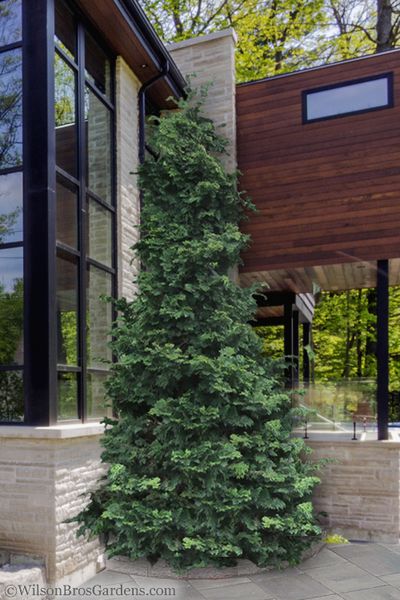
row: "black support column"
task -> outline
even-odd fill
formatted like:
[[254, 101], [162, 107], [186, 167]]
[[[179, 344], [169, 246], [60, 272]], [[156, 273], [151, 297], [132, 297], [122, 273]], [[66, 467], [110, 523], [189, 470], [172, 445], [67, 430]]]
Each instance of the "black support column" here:
[[310, 380], [310, 358], [308, 352], [306, 348], [310, 346], [311, 337], [310, 334], [311, 324], [307, 322], [303, 324], [303, 381], [306, 385]]
[[288, 389], [296, 386], [298, 382], [299, 347], [299, 316], [298, 311], [294, 311], [292, 303], [286, 303], [284, 306], [284, 354], [289, 363], [286, 369], [286, 380]]
[[292, 319], [293, 341], [293, 387], [297, 387], [299, 382], [299, 313], [296, 309], [292, 313]]
[[24, 131], [23, 137], [24, 185], [24, 298], [25, 414], [27, 424], [48, 425], [56, 421], [56, 361], [55, 252], [55, 149], [54, 114], [54, 0], [23, 0], [23, 109]]
[[379, 260], [377, 263], [377, 406], [378, 440], [388, 440], [388, 429], [389, 399], [388, 395], [389, 379], [389, 319], [389, 267], [388, 260]]

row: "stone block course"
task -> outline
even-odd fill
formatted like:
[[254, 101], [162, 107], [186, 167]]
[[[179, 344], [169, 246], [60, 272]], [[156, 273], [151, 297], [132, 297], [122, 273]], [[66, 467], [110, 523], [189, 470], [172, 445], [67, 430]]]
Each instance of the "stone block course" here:
[[236, 85], [235, 76], [235, 46], [236, 38], [233, 30], [225, 30], [220, 32], [168, 45], [171, 55], [184, 75], [195, 75], [192, 82], [194, 87], [210, 83], [209, 93], [204, 106], [204, 112], [219, 126], [225, 125], [221, 132], [229, 141], [229, 156], [224, 158], [225, 165], [232, 170], [236, 167], [236, 119], [235, 96]]
[[387, 542], [398, 542], [400, 530], [400, 502], [399, 491], [400, 443], [366, 442], [314, 442], [310, 439], [309, 444], [313, 450], [313, 459], [330, 458], [334, 461], [324, 466], [320, 474], [321, 482], [314, 494], [314, 504], [316, 512], [325, 512], [329, 515], [324, 520], [324, 525], [333, 531], [353, 539]]
[[139, 233], [137, 226], [140, 221], [140, 198], [137, 181], [138, 157], [138, 93], [141, 85], [139, 81], [122, 58], [118, 57], [116, 65], [116, 142], [117, 156], [116, 160], [117, 172], [117, 226], [118, 236], [117, 245], [118, 249], [119, 287], [118, 294], [132, 300], [136, 292], [136, 286], [133, 280], [137, 275], [139, 270], [139, 262], [135, 259], [131, 247], [139, 240]]
[[[1, 437], [1, 445], [4, 452], [0, 451], [0, 487], [1, 491], [0, 512], [0, 547], [6, 550], [37, 554], [45, 559], [48, 582], [60, 581], [71, 576], [78, 571], [86, 571], [89, 576], [95, 574], [95, 566], [102, 549], [98, 539], [88, 541], [85, 537], [76, 538], [77, 524], [65, 523], [65, 520], [74, 516], [83, 508], [84, 493], [94, 488], [104, 471], [100, 458], [101, 451], [99, 442], [100, 436], [97, 434], [91, 437], [85, 436], [68, 439], [46, 439], [36, 440]], [[10, 482], [10, 472], [15, 477]]]

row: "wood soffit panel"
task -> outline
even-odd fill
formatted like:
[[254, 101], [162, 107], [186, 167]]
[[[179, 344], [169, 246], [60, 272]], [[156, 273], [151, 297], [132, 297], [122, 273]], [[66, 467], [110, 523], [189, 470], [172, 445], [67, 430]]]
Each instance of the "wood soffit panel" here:
[[[315, 293], [318, 286], [323, 291], [340, 291], [376, 287], [377, 269], [376, 261], [372, 262], [345, 263], [333, 265], [324, 265], [292, 269], [284, 269], [254, 272], [244, 272], [240, 274], [240, 282], [242, 286], [246, 287], [260, 281], [260, 286], [265, 292], [272, 291], [289, 291], [297, 293]], [[389, 260], [389, 286], [400, 285], [400, 257]]]
[[[163, 45], [160, 41], [153, 43], [146, 38], [146, 33], [141, 25], [128, 18], [124, 3], [118, 0], [78, 0], [77, 4], [96, 29], [100, 31], [111, 50], [117, 55], [121, 55], [135, 73], [141, 83], [144, 83], [160, 73], [165, 62], [166, 50], [162, 50]], [[149, 89], [148, 94], [152, 102], [161, 108], [168, 108], [176, 106], [165, 100], [170, 96], [174, 96], [181, 93], [185, 82], [174, 62], [171, 60], [171, 71], [167, 78], [159, 81]], [[149, 24], [148, 24], [151, 39], [156, 35]]]

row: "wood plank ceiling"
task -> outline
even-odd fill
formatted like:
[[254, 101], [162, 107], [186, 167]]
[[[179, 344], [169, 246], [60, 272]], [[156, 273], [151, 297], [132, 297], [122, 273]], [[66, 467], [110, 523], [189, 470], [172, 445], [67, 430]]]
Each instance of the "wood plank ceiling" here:
[[[377, 269], [376, 262], [354, 262], [310, 267], [264, 271], [244, 272], [240, 274], [240, 282], [242, 286], [249, 286], [256, 282], [260, 282], [260, 288], [272, 291], [291, 291], [297, 293], [313, 293], [320, 289], [324, 291], [341, 291], [345, 290], [375, 287], [376, 283]], [[389, 285], [400, 285], [400, 257], [389, 261], [390, 268], [389, 279]]]

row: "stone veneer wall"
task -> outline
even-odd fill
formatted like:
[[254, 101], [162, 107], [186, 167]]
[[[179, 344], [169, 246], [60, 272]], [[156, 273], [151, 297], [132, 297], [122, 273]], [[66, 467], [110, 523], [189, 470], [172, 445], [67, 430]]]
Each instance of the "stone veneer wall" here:
[[173, 59], [183, 74], [187, 75], [196, 74], [192, 85], [196, 87], [205, 83], [211, 83], [207, 99], [204, 108], [205, 113], [219, 126], [225, 125], [220, 131], [230, 142], [228, 149], [229, 155], [225, 160], [226, 166], [232, 170], [236, 168], [236, 118], [235, 95], [236, 86], [235, 75], [235, 53], [236, 35], [232, 29], [226, 30], [168, 45], [167, 47]]
[[118, 249], [119, 295], [131, 300], [136, 292], [136, 286], [133, 281], [138, 272], [140, 266], [137, 260], [132, 261], [133, 255], [131, 248], [139, 238], [139, 232], [136, 226], [139, 222], [140, 216], [140, 198], [136, 173], [139, 165], [138, 150], [139, 123], [138, 118], [138, 93], [141, 85], [139, 81], [122, 58], [118, 57], [116, 65], [116, 106], [117, 190], [117, 213]]
[[[206, 115], [213, 120], [222, 134], [228, 139], [229, 143], [227, 148], [228, 154], [222, 158], [223, 162], [228, 170], [233, 171], [237, 168], [236, 145], [236, 89], [235, 56], [236, 35], [233, 29], [228, 29], [166, 46], [174, 60], [184, 76], [196, 75], [193, 79], [193, 86], [197, 87], [203, 84], [210, 84], [207, 98], [203, 108]], [[239, 283], [238, 269], [236, 267], [229, 270], [229, 275], [232, 280]]]
[[64, 521], [74, 516], [81, 510], [83, 503], [82, 495], [94, 487], [104, 471], [100, 458], [99, 439], [104, 427], [97, 425], [82, 425], [41, 428], [9, 426], [0, 428], [0, 548], [39, 555], [45, 559], [48, 582], [76, 582], [94, 575], [99, 566], [102, 549], [98, 539], [88, 540], [83, 537], [76, 539], [77, 525]]
[[312, 460], [323, 458], [333, 460], [321, 470], [321, 483], [314, 493], [314, 505], [317, 512], [324, 511], [328, 516], [322, 519], [323, 524], [330, 530], [351, 539], [392, 543], [399, 543], [400, 488], [399, 484], [400, 470], [400, 444], [396, 442], [384, 442], [372, 441], [368, 442], [318, 441], [309, 440], [308, 444], [313, 450]]

